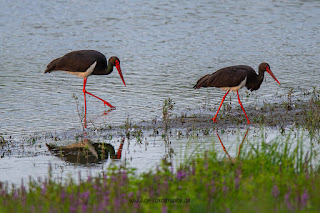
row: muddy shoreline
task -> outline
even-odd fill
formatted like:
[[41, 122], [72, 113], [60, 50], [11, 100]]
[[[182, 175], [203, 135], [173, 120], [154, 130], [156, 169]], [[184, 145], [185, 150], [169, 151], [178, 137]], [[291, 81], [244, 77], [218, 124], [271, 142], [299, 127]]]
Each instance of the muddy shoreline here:
[[120, 128], [128, 129], [133, 126], [136, 128], [160, 130], [179, 129], [217, 129], [215, 128], [223, 129], [240, 127], [243, 128], [253, 126], [251, 127], [269, 126], [267, 127], [277, 128], [300, 127], [308, 129], [320, 129], [320, 104], [319, 100], [310, 100], [308, 101], [298, 101], [290, 104], [284, 103], [262, 106], [264, 107], [248, 107], [245, 109], [251, 123], [247, 124], [246, 118], [240, 107], [232, 108], [226, 108], [220, 111], [217, 119], [218, 123], [213, 123], [212, 117], [214, 117], [216, 111], [210, 110], [212, 111], [207, 110], [205, 113], [188, 115], [180, 115], [182, 116], [173, 115], [167, 119], [161, 119], [149, 121], [144, 121], [129, 125], [129, 127], [125, 125]]

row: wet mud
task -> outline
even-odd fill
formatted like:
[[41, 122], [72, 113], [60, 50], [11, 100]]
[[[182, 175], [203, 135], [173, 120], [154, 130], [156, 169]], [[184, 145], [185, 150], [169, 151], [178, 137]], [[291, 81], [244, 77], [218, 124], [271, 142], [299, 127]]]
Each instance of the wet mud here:
[[216, 111], [207, 112], [199, 114], [193, 114], [189, 116], [173, 116], [166, 120], [161, 120], [145, 121], [138, 124], [147, 129], [153, 128], [154, 129], [167, 129], [171, 128], [176, 129], [197, 129], [234, 128], [239, 126], [249, 126], [258, 127], [262, 125], [277, 128], [282, 128], [294, 126], [308, 128], [311, 124], [315, 127], [319, 128], [320, 122], [319, 118], [320, 112], [320, 106], [310, 102], [300, 102], [289, 105], [285, 104], [275, 104], [258, 108], [256, 107], [248, 107], [245, 109], [250, 121], [249, 125], [240, 107], [226, 110], [221, 110], [217, 118], [217, 122], [213, 122], [212, 118], [214, 117]]

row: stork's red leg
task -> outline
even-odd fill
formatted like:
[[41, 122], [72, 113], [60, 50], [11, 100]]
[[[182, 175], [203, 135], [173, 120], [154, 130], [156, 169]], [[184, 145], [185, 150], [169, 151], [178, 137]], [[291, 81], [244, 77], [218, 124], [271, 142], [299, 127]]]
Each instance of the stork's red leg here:
[[239, 97], [238, 91], [237, 90], [238, 101], [247, 119], [248, 123], [249, 125], [250, 123], [250, 122], [246, 113], [243, 107]]
[[85, 87], [87, 78], [84, 78], [83, 90], [84, 96], [85, 108], [84, 123], [84, 128], [86, 128], [86, 114], [87, 110], [86, 103], [86, 94]]
[[225, 99], [225, 98], [229, 92], [230, 91], [227, 91], [223, 98], [222, 99], [222, 100], [218, 109], [214, 118], [212, 118], [213, 122], [217, 122], [216, 119], [217, 116], [223, 103]]
[[113, 109], [115, 109], [115, 107], [111, 105], [111, 104], [104, 100], [90, 93], [85, 90], [85, 86], [86, 84], [87, 78], [84, 78], [84, 81], [83, 92], [88, 94], [100, 100], [106, 105]]

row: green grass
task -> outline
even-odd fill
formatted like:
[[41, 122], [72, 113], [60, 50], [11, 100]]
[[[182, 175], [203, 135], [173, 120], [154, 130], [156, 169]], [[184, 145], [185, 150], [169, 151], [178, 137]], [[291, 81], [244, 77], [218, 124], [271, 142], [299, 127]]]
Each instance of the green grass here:
[[6, 185], [0, 183], [0, 206], [1, 212], [320, 212], [320, 172], [318, 152], [311, 146], [307, 149], [305, 142], [300, 139], [296, 143], [289, 135], [285, 141], [276, 140], [267, 144], [264, 140], [247, 142], [246, 152], [241, 153], [238, 160], [234, 162], [219, 158], [214, 150], [189, 158], [174, 173], [171, 165], [164, 160], [160, 166], [155, 169], [140, 175], [135, 174], [134, 169], [129, 168], [112, 166], [104, 173], [99, 176], [77, 181], [70, 179], [63, 183], [57, 181], [52, 178], [49, 170], [49, 178], [45, 180], [30, 180], [27, 187], [23, 184], [11, 189]]

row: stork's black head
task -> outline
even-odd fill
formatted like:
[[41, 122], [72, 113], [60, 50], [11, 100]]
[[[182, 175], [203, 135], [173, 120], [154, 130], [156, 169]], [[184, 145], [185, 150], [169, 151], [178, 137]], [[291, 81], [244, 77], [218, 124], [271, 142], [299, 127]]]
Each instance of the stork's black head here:
[[108, 63], [110, 63], [112, 66], [116, 66], [116, 62], [117, 60], [120, 65], [120, 59], [118, 57], [114, 56], [113, 56], [109, 58]]
[[276, 82], [280, 84], [280, 83], [275, 76], [271, 70], [269, 64], [264, 62], [260, 64], [259, 67], [259, 74], [260, 72], [264, 72], [266, 71], [273, 77]]
[[108, 63], [112, 65], [112, 66], [116, 66], [116, 67], [123, 82], [125, 86], [126, 86], [122, 73], [120, 65], [120, 61], [118, 57], [114, 56], [113, 56], [109, 58]]
[[270, 71], [270, 67], [268, 63], [263, 62], [263, 64], [262, 62], [259, 66], [259, 71], [267, 71], [269, 69]]

